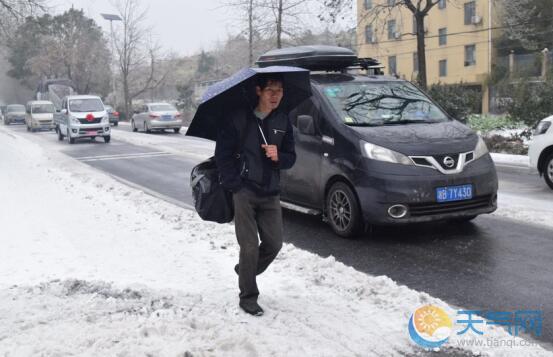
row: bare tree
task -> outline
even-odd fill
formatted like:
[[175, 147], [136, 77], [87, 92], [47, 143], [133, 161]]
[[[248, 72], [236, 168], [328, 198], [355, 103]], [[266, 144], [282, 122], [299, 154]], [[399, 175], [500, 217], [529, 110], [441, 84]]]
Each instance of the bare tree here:
[[139, 0], [116, 0], [115, 6], [122, 20], [120, 29], [114, 35], [115, 48], [118, 58], [118, 65], [121, 77], [124, 102], [124, 109], [126, 117], [129, 118], [132, 110], [132, 100], [147, 91], [158, 87], [168, 76], [170, 69], [161, 70], [160, 63], [163, 60], [160, 53], [161, 49], [149, 35], [151, 31], [145, 27], [146, 15], [146, 10], [142, 8]]
[[301, 32], [303, 22], [302, 15], [309, 13], [308, 4], [312, 1], [308, 0], [264, 0], [261, 5], [269, 10], [273, 18], [274, 34], [276, 38], [276, 44], [277, 48], [282, 48], [283, 41], [282, 41], [284, 34], [292, 38], [296, 38], [297, 34]]
[[[396, 0], [394, 1], [384, 1], [378, 4], [374, 4], [372, 8], [364, 13], [360, 18], [362, 20], [367, 20], [369, 24], [376, 23], [385, 27], [386, 20], [401, 8], [407, 8], [412, 14], [416, 23], [417, 53], [419, 66], [418, 76], [417, 80], [423, 89], [427, 88], [426, 54], [425, 45], [425, 27], [424, 22], [427, 15], [441, 0]], [[318, 16], [321, 18], [330, 17], [331, 20], [335, 21], [345, 9], [349, 8], [352, 4], [352, 0], [324, 0], [324, 5], [329, 12]]]

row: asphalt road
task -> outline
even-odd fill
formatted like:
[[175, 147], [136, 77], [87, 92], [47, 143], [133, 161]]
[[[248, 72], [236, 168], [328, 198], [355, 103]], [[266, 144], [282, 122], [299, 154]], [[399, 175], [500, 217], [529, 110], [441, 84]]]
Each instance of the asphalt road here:
[[[543, 310], [543, 330], [539, 340], [550, 348], [553, 341], [553, 307], [551, 303], [553, 294], [553, 230], [493, 216], [482, 216], [470, 223], [459, 225], [444, 223], [423, 224], [405, 227], [377, 228], [370, 234], [355, 240], [346, 240], [338, 237], [318, 218], [285, 210], [285, 241], [324, 257], [332, 255], [338, 260], [360, 271], [374, 275], [384, 275], [413, 289], [426, 292], [455, 306], [483, 311]], [[186, 207], [192, 203], [188, 181], [191, 168], [197, 163], [197, 159], [183, 157], [149, 148], [132, 145], [117, 140], [116, 130], [130, 130], [124, 126], [115, 129], [112, 142], [105, 145], [101, 140], [91, 143], [87, 140], [69, 146], [66, 142], [58, 143], [54, 133], [29, 134], [23, 127], [12, 126], [13, 130], [23, 135], [39, 135], [63, 152], [94, 167], [165, 197]], [[549, 196], [553, 202], [553, 194], [536, 175], [499, 168], [500, 191], [543, 199]], [[182, 137], [183, 143], [188, 139], [183, 134], [135, 134], [140, 135], [168, 135]]]

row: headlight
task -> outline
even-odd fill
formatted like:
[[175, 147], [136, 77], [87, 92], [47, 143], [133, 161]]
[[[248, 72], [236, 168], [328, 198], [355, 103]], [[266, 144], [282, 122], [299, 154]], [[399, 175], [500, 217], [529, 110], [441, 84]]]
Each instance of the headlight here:
[[109, 123], [109, 116], [104, 116], [102, 119], [102, 123]]
[[400, 153], [367, 142], [361, 141], [362, 151], [365, 157], [375, 160], [406, 165], [413, 165], [413, 162], [406, 156]]
[[474, 157], [475, 160], [487, 154], [488, 153], [488, 149], [487, 146], [484, 141], [481, 137], [478, 137], [478, 141], [476, 147], [474, 151], [475, 159]]
[[79, 120], [77, 118], [73, 117], [71, 117], [70, 120], [72, 124], [81, 124]]
[[534, 131], [534, 135], [539, 135], [543, 134], [547, 132], [551, 125], [551, 121], [540, 121], [535, 130]]

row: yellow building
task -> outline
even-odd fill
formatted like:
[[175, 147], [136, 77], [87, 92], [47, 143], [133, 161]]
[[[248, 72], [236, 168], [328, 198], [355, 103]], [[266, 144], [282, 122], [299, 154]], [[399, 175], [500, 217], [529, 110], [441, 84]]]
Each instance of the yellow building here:
[[[442, 0], [433, 7], [425, 18], [425, 37], [427, 80], [429, 85], [438, 82], [449, 84], [462, 82], [469, 85], [481, 86], [483, 97], [483, 112], [488, 112], [489, 104], [489, 91], [486, 85], [486, 80], [491, 71], [494, 55], [492, 44], [495, 38], [500, 35], [499, 30], [493, 30], [500, 26], [499, 10], [495, 0]], [[358, 25], [357, 30], [359, 49], [359, 56], [377, 58], [386, 68], [388, 74], [396, 74], [408, 80], [416, 80], [418, 71], [417, 44], [413, 14], [405, 7], [388, 7], [394, 4], [394, 0], [357, 0], [358, 16]]]

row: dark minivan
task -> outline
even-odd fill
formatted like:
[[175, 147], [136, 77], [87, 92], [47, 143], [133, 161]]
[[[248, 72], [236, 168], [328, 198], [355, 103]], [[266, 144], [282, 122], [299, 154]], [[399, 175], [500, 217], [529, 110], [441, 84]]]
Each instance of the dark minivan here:
[[312, 96], [291, 113], [296, 144], [297, 162], [293, 168], [282, 172], [281, 198], [284, 207], [310, 213], [322, 213], [338, 236], [354, 236], [371, 225], [392, 225], [450, 219], [459, 222], [472, 220], [478, 215], [496, 211], [498, 182], [494, 164], [482, 139], [472, 130], [447, 114], [423, 92], [410, 82], [381, 74], [376, 61], [368, 59], [359, 59], [349, 49], [325, 46], [303, 46], [293, 48], [273, 50], [260, 57], [258, 66], [290, 65], [311, 69]]

